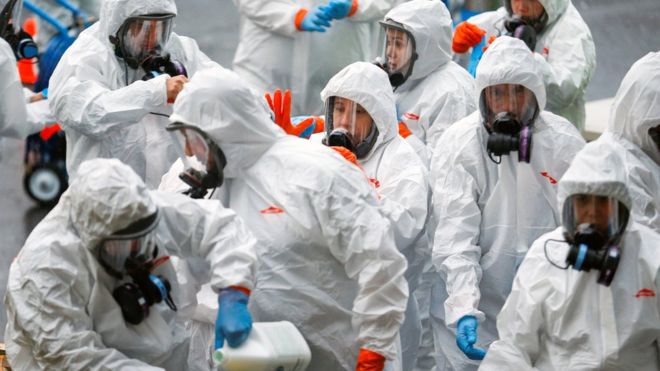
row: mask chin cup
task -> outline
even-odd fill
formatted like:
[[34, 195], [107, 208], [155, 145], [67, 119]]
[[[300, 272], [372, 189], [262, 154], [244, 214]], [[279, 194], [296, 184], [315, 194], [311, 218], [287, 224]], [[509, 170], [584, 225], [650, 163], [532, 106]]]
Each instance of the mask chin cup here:
[[580, 224], [573, 236], [566, 236], [566, 240], [569, 241], [570, 247], [565, 262], [575, 270], [588, 272], [593, 269], [599, 271], [597, 281], [598, 283], [606, 286], [610, 285], [616, 272], [621, 256], [621, 248], [615, 244], [612, 244], [590, 224]]
[[322, 141], [325, 145], [333, 147], [343, 147], [347, 149], [353, 153], [356, 153], [356, 150], [352, 143], [351, 137], [347, 130], [343, 129], [335, 129]]
[[406, 78], [401, 72], [396, 72], [388, 75], [389, 79], [389, 80], [392, 87], [395, 88], [401, 85], [405, 82]]

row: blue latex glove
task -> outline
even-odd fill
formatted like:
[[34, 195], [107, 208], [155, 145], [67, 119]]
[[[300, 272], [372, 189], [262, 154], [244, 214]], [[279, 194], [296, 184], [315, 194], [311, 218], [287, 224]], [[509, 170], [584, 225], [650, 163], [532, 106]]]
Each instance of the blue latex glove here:
[[352, 0], [330, 0], [329, 4], [324, 6], [320, 6], [319, 9], [323, 12], [325, 19], [333, 19], [337, 20], [342, 19], [347, 17], [350, 12], [352, 5]]
[[[309, 139], [312, 134], [314, 133], [316, 126], [316, 120], [313, 119], [313, 123], [302, 132], [299, 136], [301, 138]], [[295, 117], [291, 117], [291, 122], [293, 126], [297, 126], [302, 122], [310, 118], [310, 116], [293, 116]]]
[[330, 20], [324, 16], [323, 12], [321, 11], [319, 7], [312, 11], [310, 11], [306, 14], [301, 23], [300, 26], [302, 30], [312, 32], [325, 32], [326, 28], [330, 28]]
[[465, 315], [458, 322], [457, 327], [456, 342], [458, 347], [469, 359], [476, 360], [482, 360], [486, 354], [485, 350], [473, 347], [477, 340], [477, 331], [478, 323], [476, 317], [469, 315]]
[[252, 327], [252, 318], [247, 308], [248, 296], [239, 290], [232, 288], [227, 288], [220, 291], [218, 298], [219, 305], [216, 323], [215, 349], [222, 348], [225, 338], [230, 347], [238, 347], [247, 339]]

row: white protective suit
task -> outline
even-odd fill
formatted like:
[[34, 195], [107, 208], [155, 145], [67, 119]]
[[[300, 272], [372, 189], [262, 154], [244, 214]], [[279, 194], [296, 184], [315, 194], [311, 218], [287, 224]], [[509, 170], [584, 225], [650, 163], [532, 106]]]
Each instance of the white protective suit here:
[[517, 152], [502, 157], [499, 166], [489, 159], [486, 149], [488, 135], [480, 110], [450, 126], [441, 138], [431, 163], [434, 215], [438, 224], [434, 235], [433, 262], [443, 278], [447, 294], [443, 313], [431, 313], [446, 323], [447, 327], [438, 329], [435, 338], [436, 346], [449, 363], [440, 369], [475, 369], [478, 362], [469, 360], [456, 345], [455, 330], [458, 320], [466, 315], [475, 316], [479, 322], [477, 347], [486, 347], [497, 338], [495, 319], [510, 291], [516, 270], [533, 241], [543, 234], [556, 228], [560, 222], [556, 201], [556, 184], [584, 143], [577, 130], [565, 119], [543, 110], [545, 106], [545, 90], [532, 54], [522, 41], [508, 37], [500, 37], [489, 47], [477, 69], [477, 87], [480, 94], [486, 87], [501, 84], [520, 84], [533, 92], [538, 102], [540, 113], [532, 125], [531, 163], [518, 162]]
[[16, 65], [16, 59], [13, 51], [11, 47], [4, 39], [0, 38], [0, 77], [0, 90], [2, 98], [0, 101], [0, 137], [4, 136], [19, 139], [25, 139], [28, 135], [38, 131], [45, 125], [54, 123], [55, 120], [48, 110], [47, 101], [41, 101], [33, 103], [29, 103], [29, 95], [22, 86]]
[[414, 38], [417, 58], [414, 62], [412, 73], [404, 83], [394, 91], [399, 119], [404, 122], [414, 135], [406, 139], [419, 153], [418, 146], [413, 141], [428, 145], [428, 153], [421, 156], [430, 159], [430, 154], [434, 149], [438, 139], [449, 126], [477, 109], [474, 80], [467, 71], [451, 60], [452, 24], [451, 16], [443, 3], [439, 1], [414, 0], [399, 5], [386, 14], [385, 20], [390, 19], [402, 25]]
[[[621, 259], [611, 285], [607, 287], [597, 283], [598, 271], [582, 272], [572, 269], [562, 270], [552, 265], [546, 257], [545, 248], [554, 263], [563, 266], [568, 246], [564, 241], [562, 227], [535, 240], [518, 272], [512, 290], [497, 320], [500, 340], [493, 342], [480, 370], [660, 370], [660, 302], [657, 296], [660, 285], [660, 234], [636, 222], [631, 218], [620, 242]], [[563, 205], [568, 196], [581, 193], [611, 196], [631, 208], [631, 198], [626, 187], [628, 176], [625, 161], [617, 152], [581, 154], [581, 161], [573, 163], [559, 183], [559, 204]]]
[[[391, 223], [397, 248], [408, 260], [408, 268], [405, 275], [409, 285], [410, 292], [414, 293], [418, 285], [424, 264], [430, 256], [428, 240], [425, 227], [429, 206], [429, 195], [428, 174], [425, 165], [406, 141], [398, 135], [394, 98], [387, 74], [383, 70], [371, 63], [357, 62], [346, 67], [331, 79], [321, 93], [323, 102], [334, 96], [346, 98], [361, 105], [370, 115], [379, 132], [378, 137], [371, 151], [359, 161], [380, 197], [380, 207]], [[412, 370], [420, 342], [421, 328], [416, 301], [411, 295], [406, 312], [406, 319], [401, 329], [401, 338], [403, 350], [403, 370]]]
[[233, 0], [241, 15], [241, 23], [240, 40], [233, 63], [233, 69], [243, 78], [248, 81], [261, 96], [266, 92], [271, 92], [278, 88], [284, 89], [289, 88], [292, 92], [292, 115], [321, 114], [324, 108], [318, 99], [319, 93], [333, 75], [350, 63], [374, 59], [375, 46], [378, 42], [379, 26], [376, 24], [394, 4], [396, 0], [357, 0], [357, 10], [352, 16], [331, 22], [331, 27], [322, 33], [301, 31], [297, 30], [295, 23], [296, 14], [303, 8], [312, 11], [319, 5], [327, 4], [328, 0]]
[[[393, 360], [397, 359], [396, 343], [408, 295], [408, 288], [404, 278], [406, 260], [396, 249], [389, 222], [381, 209], [372, 188], [358, 169], [332, 150], [286, 134], [272, 122], [268, 111], [251, 92], [246, 84], [233, 72], [220, 69], [209, 69], [194, 77], [184, 89], [175, 104], [171, 120], [197, 126], [208, 134], [221, 148], [228, 160], [224, 170], [227, 205], [246, 221], [259, 240], [257, 251], [259, 262], [257, 270], [257, 284], [251, 295], [250, 308], [256, 321], [290, 321], [301, 331], [312, 351], [312, 361], [307, 370], [327, 371], [354, 370], [359, 348], [366, 348]], [[214, 313], [214, 307], [197, 311]], [[206, 321], [211, 326], [212, 314]]]
[[[547, 95], [547, 105], [546, 109], [565, 118], [573, 124], [580, 130], [584, 129], [585, 116], [584, 95], [588, 84], [593, 76], [596, 66], [596, 57], [594, 43], [589, 28], [575, 7], [570, 0], [539, 0], [548, 15], [548, 21], [543, 31], [538, 36], [534, 56], [540, 73], [542, 73]], [[485, 41], [492, 36], [499, 36], [505, 33], [504, 22], [507, 16], [507, 11], [504, 6], [495, 11], [483, 13], [468, 19], [469, 22], [487, 31]]]
[[[170, 139], [164, 128], [169, 121], [161, 115], [169, 115], [171, 108], [167, 105], [166, 82], [168, 75], [162, 75], [147, 81], [140, 81], [145, 71], [130, 69], [123, 60], [115, 56], [109, 37], [115, 35], [122, 24], [128, 17], [149, 14], [176, 14], [177, 10], [173, 0], [105, 0], [102, 6], [99, 22], [83, 32], [65, 54], [51, 77], [49, 92], [51, 109], [66, 131], [67, 145], [67, 168], [70, 178], [74, 178], [80, 163], [85, 160], [98, 157], [117, 158], [131, 166], [150, 188], [155, 188], [163, 175], [178, 157]], [[217, 65], [200, 51], [195, 41], [172, 33], [165, 49], [173, 58], [183, 63], [190, 78], [198, 69]]]
[[[11, 265], [5, 304], [8, 320], [5, 337], [9, 362], [15, 370], [187, 370], [188, 339], [182, 326], [176, 324], [177, 314], [162, 303], [151, 306], [149, 316], [139, 325], [128, 324], [123, 318], [121, 309], [113, 297], [113, 290], [123, 282], [108, 274], [98, 261], [98, 245], [102, 239], [157, 211], [161, 218], [154, 232], [160, 256], [203, 257], [212, 267], [211, 285], [216, 290], [235, 285], [251, 289], [254, 282], [256, 266], [255, 239], [233, 211], [226, 209], [217, 201], [194, 201], [184, 196], [147, 190], [141, 179], [127, 166], [114, 159], [96, 159], [81, 164], [78, 176], [63, 195], [59, 203], [32, 232], [18, 256]], [[180, 292], [173, 266], [167, 261], [152, 272], [165, 276], [171, 283], [173, 302], [179, 303]]]
[[[406, 82], [394, 91], [399, 119], [414, 133], [405, 140], [412, 146], [428, 167], [432, 153], [440, 136], [448, 126], [477, 110], [475, 81], [466, 70], [451, 60], [452, 24], [451, 16], [442, 2], [436, 1], [415, 0], [401, 4], [386, 14], [385, 20], [390, 19], [401, 24], [414, 38], [417, 57], [414, 63], [412, 73]], [[439, 278], [428, 257], [419, 288], [415, 293], [418, 299], [423, 334], [418, 365], [419, 369], [428, 371], [435, 362], [427, 357], [434, 349], [431, 327], [437, 324], [429, 322], [430, 305], [435, 307], [443, 303], [430, 303], [432, 287]]]

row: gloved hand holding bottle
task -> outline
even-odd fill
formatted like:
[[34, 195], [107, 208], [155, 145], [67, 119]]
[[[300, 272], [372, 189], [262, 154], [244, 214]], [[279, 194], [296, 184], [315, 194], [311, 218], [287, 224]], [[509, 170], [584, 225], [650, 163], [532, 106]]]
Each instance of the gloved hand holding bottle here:
[[252, 327], [252, 317], [247, 307], [249, 295], [249, 290], [239, 287], [230, 287], [220, 291], [218, 298], [219, 303], [216, 326], [215, 349], [222, 348], [225, 338], [229, 346], [234, 348], [240, 346], [248, 337]]
[[274, 122], [284, 130], [288, 134], [307, 139], [314, 133], [318, 132], [316, 123], [319, 121], [312, 116], [300, 116], [294, 117], [293, 121], [290, 115], [291, 107], [291, 92], [287, 89], [283, 96], [280, 89], [276, 89], [272, 97], [268, 92], [265, 97], [270, 107], [274, 114]]
[[353, 9], [354, 5], [354, 0], [331, 0], [327, 5], [319, 6], [319, 10], [322, 11], [326, 19], [330, 20], [334, 19], [337, 20], [345, 18], [351, 15], [355, 10]]
[[364, 348], [361, 348], [359, 353], [356, 367], [356, 371], [383, 371], [385, 364], [385, 357], [377, 353]]
[[459, 320], [457, 325], [456, 342], [458, 347], [469, 359], [476, 360], [481, 360], [486, 356], [486, 351], [478, 348], [473, 348], [477, 341], [477, 333], [478, 321], [474, 316], [466, 315]]
[[453, 38], [452, 49], [455, 53], [466, 53], [471, 48], [479, 44], [487, 32], [475, 25], [466, 21], [461, 23], [456, 27]]

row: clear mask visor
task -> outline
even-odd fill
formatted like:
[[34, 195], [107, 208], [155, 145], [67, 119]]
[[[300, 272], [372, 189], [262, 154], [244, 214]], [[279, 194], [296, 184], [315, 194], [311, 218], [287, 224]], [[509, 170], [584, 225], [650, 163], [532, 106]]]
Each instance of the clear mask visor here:
[[169, 39], [173, 25], [174, 15], [165, 15], [161, 16], [149, 16], [130, 18], [122, 28], [123, 32], [120, 36], [121, 43], [126, 56], [134, 59], [141, 63], [149, 54], [158, 54], [163, 50]]
[[141, 231], [131, 234], [114, 235], [101, 241], [99, 249], [99, 259], [110, 268], [118, 272], [126, 272], [126, 263], [130, 258], [148, 260], [153, 259], [156, 252], [156, 239], [154, 230], [160, 218], [156, 217], [151, 225]]
[[497, 84], [499, 85], [488, 86], [483, 90], [481, 99], [484, 111], [481, 112], [486, 115], [486, 122], [492, 130], [495, 117], [500, 113], [509, 113], [511, 117], [518, 121], [521, 125], [526, 126], [530, 125], [535, 117], [538, 105], [534, 93], [530, 90], [523, 86], [518, 84]]
[[363, 107], [352, 100], [340, 97], [329, 97], [326, 102], [326, 133], [328, 137], [334, 132], [344, 132], [348, 137], [352, 145], [355, 147], [369, 135], [373, 124], [373, 120], [367, 111]]
[[604, 242], [612, 240], [613, 237], [621, 235], [628, 219], [623, 216], [626, 209], [619, 201], [612, 197], [587, 194], [577, 194], [569, 197], [565, 202], [563, 212], [563, 223], [565, 230], [569, 236], [576, 236], [577, 232], [583, 233], [588, 225], [590, 230], [600, 235]]
[[406, 79], [411, 72], [413, 62], [412, 58], [414, 53], [414, 44], [409, 35], [406, 31], [393, 27], [383, 26], [384, 30], [384, 39], [382, 48], [381, 59], [383, 61], [385, 68], [389, 75], [400, 73]]
[[11, 26], [14, 34], [18, 33], [21, 28], [21, 17], [23, 5], [23, 1], [21, 0], [14, 1], [10, 0], [4, 1], [0, 0], [0, 11], [3, 11], [3, 15], [5, 15], [4, 11], [7, 6], [12, 6], [8, 15], [10, 18], [4, 21], [8, 22]]

